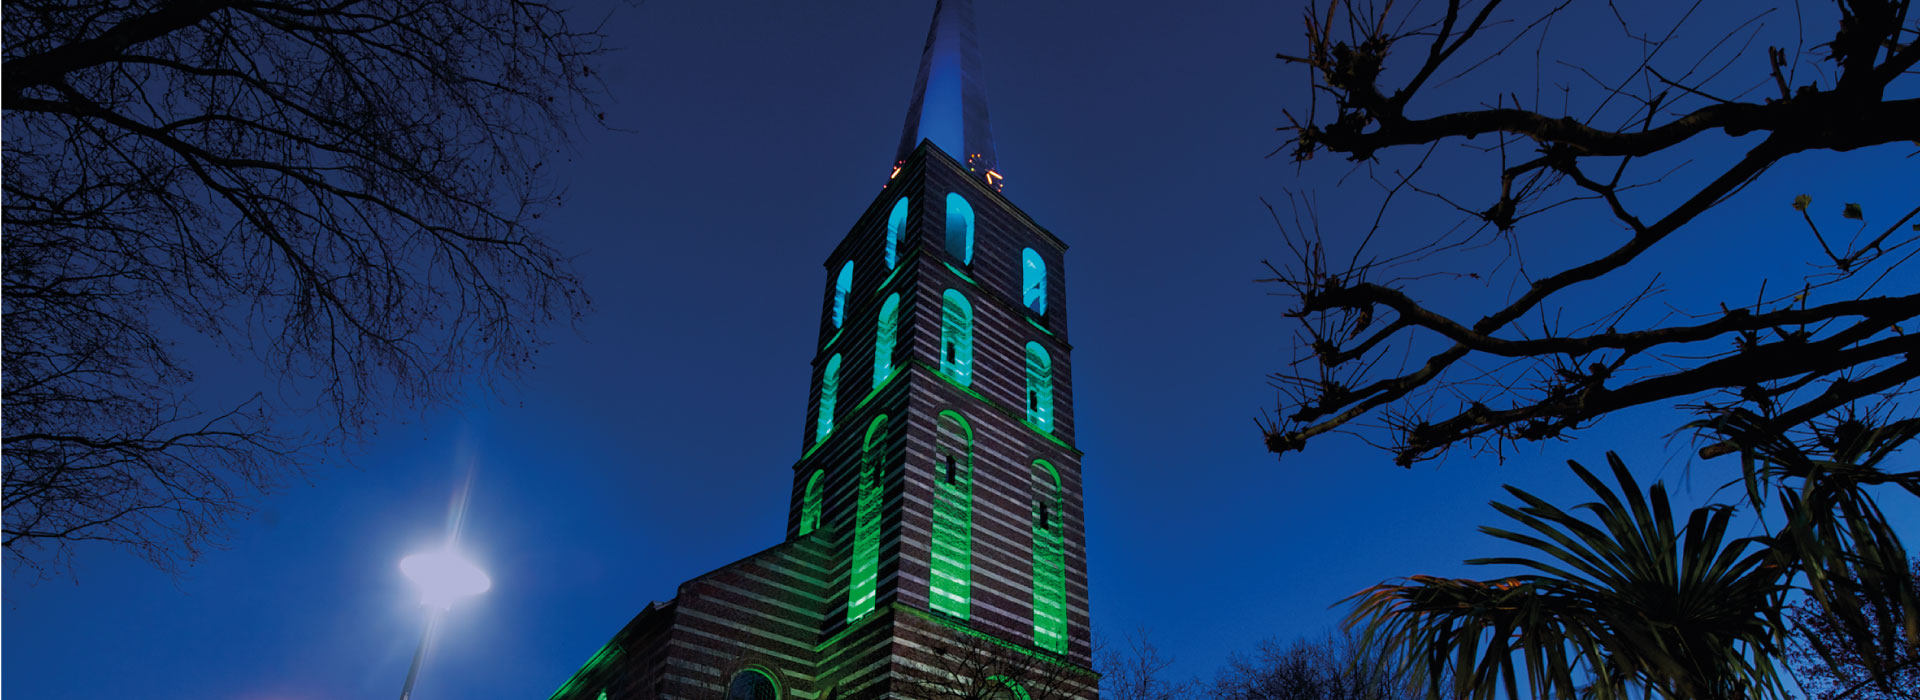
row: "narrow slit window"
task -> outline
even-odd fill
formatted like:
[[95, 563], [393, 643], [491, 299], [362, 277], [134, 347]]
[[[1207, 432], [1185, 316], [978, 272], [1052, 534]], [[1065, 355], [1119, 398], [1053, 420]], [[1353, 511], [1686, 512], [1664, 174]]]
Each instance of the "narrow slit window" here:
[[945, 250], [949, 255], [965, 264], [970, 264], [974, 243], [975, 217], [971, 206], [964, 197], [957, 193], [948, 193], [946, 202]]
[[1022, 251], [1022, 300], [1024, 305], [1034, 313], [1044, 315], [1046, 311], [1047, 296], [1046, 291], [1047, 283], [1045, 262], [1035, 250], [1027, 248]]
[[841, 268], [836, 279], [832, 298], [831, 319], [835, 328], [841, 328], [844, 322], [847, 301], [850, 295], [853, 279], [853, 263], [850, 259]]
[[1052, 370], [1050, 358], [1047, 352], [1036, 342], [1027, 342], [1026, 350], [1027, 421], [1039, 430], [1051, 433], [1053, 426]]
[[878, 389], [893, 373], [893, 356], [896, 344], [899, 312], [900, 298], [898, 294], [892, 294], [883, 302], [877, 322], [875, 340], [873, 374], [873, 388]]
[[835, 354], [828, 361], [822, 375], [816, 438], [816, 443], [825, 440], [834, 427], [834, 412], [837, 395], [838, 375], [842, 356]]
[[1035, 517], [1032, 538], [1034, 637], [1036, 646], [1055, 653], [1066, 653], [1068, 639], [1067, 635], [1063, 489], [1057, 470], [1043, 459], [1033, 462], [1031, 477]]
[[801, 512], [798, 535], [803, 536], [807, 535], [820, 527], [822, 515], [822, 495], [824, 470], [814, 470], [803, 490]]
[[898, 251], [904, 235], [909, 207], [909, 198], [901, 197], [892, 208], [888, 219], [884, 252], [885, 261], [889, 269], [894, 269], [898, 261]]
[[934, 485], [933, 531], [929, 567], [931, 575], [929, 596], [931, 610], [967, 620], [970, 613], [970, 586], [971, 576], [973, 435], [969, 424], [958, 412], [941, 411], [936, 420], [936, 448], [946, 467], [941, 479]]
[[882, 498], [883, 467], [886, 451], [885, 432], [887, 416], [882, 414], [871, 422], [866, 435], [857, 475], [853, 550], [850, 566], [846, 620], [850, 624], [876, 609]]
[[973, 324], [971, 305], [962, 293], [948, 288], [943, 295], [941, 371], [961, 387], [969, 386], [971, 381], [971, 371]]

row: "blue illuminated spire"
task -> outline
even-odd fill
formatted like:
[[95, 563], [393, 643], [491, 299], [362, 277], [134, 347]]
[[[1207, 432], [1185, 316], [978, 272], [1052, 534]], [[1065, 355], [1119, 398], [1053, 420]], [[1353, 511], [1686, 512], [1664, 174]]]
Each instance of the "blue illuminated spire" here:
[[1002, 184], [993, 143], [983, 82], [980, 56], [976, 41], [971, 0], [937, 0], [895, 165], [901, 164], [922, 140], [929, 140], [968, 168], [977, 177], [997, 188]]

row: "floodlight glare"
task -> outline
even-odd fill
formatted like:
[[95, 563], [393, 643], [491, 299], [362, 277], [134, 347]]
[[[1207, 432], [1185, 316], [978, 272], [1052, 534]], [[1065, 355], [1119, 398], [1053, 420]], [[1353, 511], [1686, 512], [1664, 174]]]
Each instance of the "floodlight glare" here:
[[476, 566], [449, 549], [415, 554], [403, 559], [400, 563], [401, 570], [421, 592], [423, 604], [446, 610], [456, 600], [487, 591], [491, 585], [490, 578]]

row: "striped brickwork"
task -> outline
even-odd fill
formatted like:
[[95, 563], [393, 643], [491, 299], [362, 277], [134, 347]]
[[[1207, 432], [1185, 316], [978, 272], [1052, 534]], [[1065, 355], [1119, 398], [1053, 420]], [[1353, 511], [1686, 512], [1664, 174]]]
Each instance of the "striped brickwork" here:
[[[1069, 682], [1053, 689], [1056, 699], [1097, 700], [1091, 658], [1080, 452], [1073, 448], [1074, 423], [1063, 258], [1066, 246], [942, 151], [925, 143], [910, 156], [829, 258], [800, 460], [793, 466], [787, 542], [682, 584], [672, 602], [648, 606], [555, 695], [554, 700], [653, 698], [719, 699], [735, 673], [757, 668], [776, 680], [781, 698], [850, 700], [923, 697], [925, 688], [951, 672], [954, 649], [990, 649]], [[972, 310], [972, 370], [965, 384], [941, 372], [942, 295], [951, 289], [965, 296]], [[1052, 360], [1052, 422], [1049, 430], [1028, 423], [1026, 344], [1038, 343]], [[972, 263], [950, 257], [944, 242], [947, 194], [965, 196], [975, 216]], [[1046, 313], [1037, 315], [1021, 304], [1021, 251], [1034, 249], [1046, 263]], [[881, 307], [896, 294], [899, 312], [890, 374], [875, 377], [875, 339]], [[821, 435], [819, 406], [823, 375], [835, 355], [840, 356], [831, 429]], [[903, 195], [909, 208], [891, 269], [884, 258], [888, 214]], [[839, 325], [831, 319], [834, 276], [849, 259], [855, 268]], [[801, 535], [808, 485], [817, 475], [819, 526]], [[947, 457], [957, 455], [965, 469], [946, 475]]]

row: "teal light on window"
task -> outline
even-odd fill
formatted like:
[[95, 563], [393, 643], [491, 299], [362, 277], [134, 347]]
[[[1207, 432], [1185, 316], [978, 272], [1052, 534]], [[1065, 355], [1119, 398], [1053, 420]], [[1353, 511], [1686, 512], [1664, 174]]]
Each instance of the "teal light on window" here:
[[896, 344], [900, 298], [897, 293], [891, 295], [883, 302], [877, 322], [876, 329], [872, 387], [877, 390], [893, 372], [893, 355]]
[[816, 469], [809, 478], [803, 491], [798, 535], [805, 536], [821, 526], [822, 513], [823, 483], [824, 471]]
[[1057, 470], [1045, 460], [1034, 462], [1032, 473], [1033, 507], [1033, 582], [1034, 636], [1036, 647], [1064, 655], [1068, 642], [1067, 633], [1064, 540], [1065, 524], [1063, 491]]
[[844, 321], [847, 300], [851, 292], [853, 280], [853, 263], [850, 259], [842, 267], [836, 279], [832, 300], [831, 319], [835, 328], [840, 328]]
[[882, 469], [885, 457], [884, 431], [887, 415], [881, 414], [873, 420], [867, 432], [858, 474], [854, 542], [849, 575], [847, 621], [850, 625], [876, 608], [876, 600], [882, 501]]
[[970, 386], [971, 376], [971, 358], [973, 327], [971, 304], [964, 295], [954, 289], [947, 289], [943, 294], [943, 305], [940, 365], [941, 371], [961, 386]]
[[957, 193], [948, 193], [946, 201], [947, 206], [945, 234], [945, 249], [949, 255], [965, 264], [970, 264], [973, 251], [975, 222], [974, 212], [966, 199]]
[[1028, 422], [1043, 432], [1052, 432], [1053, 401], [1051, 361], [1047, 352], [1037, 342], [1028, 342], [1025, 347], [1026, 353], [1026, 417]]
[[816, 436], [816, 443], [823, 442], [833, 429], [834, 423], [834, 412], [837, 395], [837, 387], [841, 356], [835, 353], [828, 361], [822, 375]]
[[970, 426], [961, 414], [950, 410], [939, 413], [937, 424], [934, 475], [934, 503], [933, 528], [929, 567], [931, 574], [929, 598], [932, 610], [965, 619], [970, 615], [970, 593], [972, 518], [973, 435]]
[[1025, 306], [1035, 313], [1044, 315], [1046, 311], [1046, 269], [1044, 261], [1037, 252], [1030, 248], [1025, 248], [1022, 253], [1022, 299]]
[[885, 261], [889, 269], [893, 269], [896, 265], [898, 260], [898, 250], [903, 237], [909, 210], [909, 198], [901, 197], [892, 208], [888, 219], [884, 253]]

